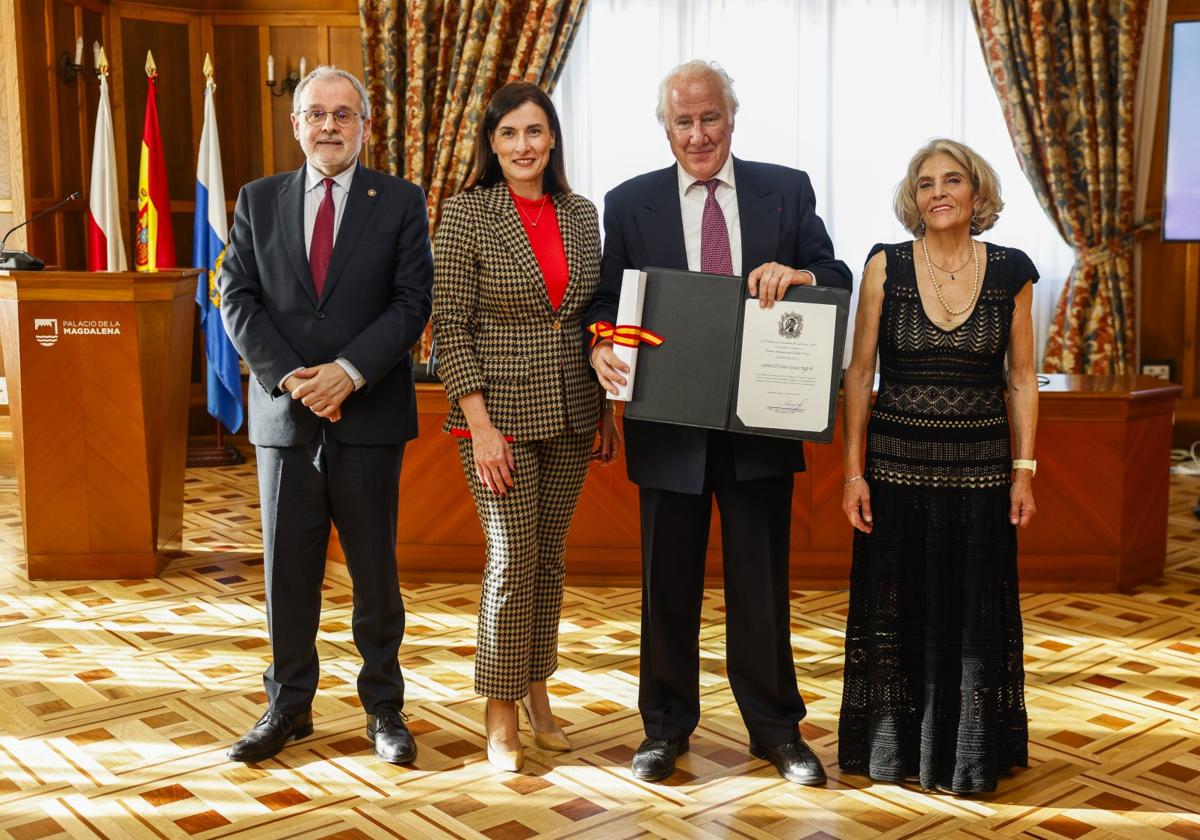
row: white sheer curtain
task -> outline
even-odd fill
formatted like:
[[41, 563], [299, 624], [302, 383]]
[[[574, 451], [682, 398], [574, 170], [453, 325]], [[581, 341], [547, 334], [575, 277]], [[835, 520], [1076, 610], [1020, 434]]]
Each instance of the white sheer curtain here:
[[859, 277], [871, 244], [910, 238], [892, 214], [892, 195], [912, 153], [932, 136], [948, 136], [970, 144], [998, 170], [1007, 207], [996, 227], [981, 238], [1024, 249], [1043, 275], [1035, 290], [1036, 345], [1039, 363], [1058, 294], [1072, 263], [1072, 253], [1049, 222], [1020, 170], [987, 71], [966, 0], [591, 0], [554, 97], [563, 125], [568, 175], [573, 188], [602, 206], [604, 193], [625, 179], [672, 162], [669, 146], [654, 116], [658, 81], [672, 67], [693, 57], [719, 61], [731, 75], [740, 101], [733, 143], [735, 156], [794, 166], [809, 172], [817, 193], [818, 211], [828, 226], [837, 253]]

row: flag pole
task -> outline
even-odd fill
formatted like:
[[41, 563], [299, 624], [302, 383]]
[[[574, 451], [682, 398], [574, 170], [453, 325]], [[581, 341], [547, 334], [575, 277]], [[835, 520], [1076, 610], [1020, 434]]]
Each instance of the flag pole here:
[[[246, 459], [233, 444], [226, 441], [224, 427], [220, 419], [215, 419], [215, 446], [194, 446], [189, 443], [186, 460], [187, 467], [204, 467], [225, 466], [243, 463]], [[206, 96], [211, 96], [216, 86], [214, 78], [214, 68], [210, 55], [206, 53], [203, 68]], [[208, 354], [208, 336], [206, 332], [202, 332], [204, 352], [205, 380], [209, 379], [208, 367], [212, 364]], [[206, 317], [219, 317], [218, 313], [209, 311]], [[197, 207], [197, 215], [201, 212], [201, 208]]]

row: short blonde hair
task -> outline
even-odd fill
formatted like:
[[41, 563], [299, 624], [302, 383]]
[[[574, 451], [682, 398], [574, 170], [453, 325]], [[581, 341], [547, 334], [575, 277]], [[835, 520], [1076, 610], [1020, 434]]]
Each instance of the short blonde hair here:
[[660, 82], [658, 93], [658, 101], [655, 114], [658, 121], [665, 129], [667, 125], [667, 114], [671, 89], [678, 83], [707, 79], [715, 82], [724, 96], [730, 120], [734, 118], [738, 109], [738, 100], [733, 89], [733, 80], [719, 63], [695, 59], [679, 65], [672, 69]]
[[905, 177], [896, 188], [894, 203], [896, 216], [903, 226], [918, 237], [923, 234], [924, 224], [917, 206], [916, 195], [920, 169], [928, 158], [939, 153], [947, 154], [962, 167], [971, 184], [977, 203], [972, 216], [971, 234], [978, 234], [991, 228], [996, 223], [1004, 206], [1001, 196], [999, 180], [992, 166], [972, 149], [964, 144], [945, 138], [936, 138], [918, 150], [909, 163]]

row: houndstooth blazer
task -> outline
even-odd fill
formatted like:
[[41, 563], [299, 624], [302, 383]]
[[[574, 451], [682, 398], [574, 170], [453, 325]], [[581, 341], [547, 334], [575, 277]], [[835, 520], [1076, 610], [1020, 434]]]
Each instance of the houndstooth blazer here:
[[462, 192], [446, 201], [434, 243], [435, 278], [432, 323], [438, 351], [440, 373], [451, 408], [443, 431], [468, 428], [458, 400], [471, 392], [482, 391], [492, 424], [517, 441], [547, 439], [568, 430], [587, 434], [594, 430], [603, 396], [583, 351], [583, 319], [598, 284], [600, 251], [597, 211], [589, 200], [573, 193], [552, 196], [569, 268], [569, 280], [560, 309], [556, 313], [549, 302], [543, 277], [505, 182]]

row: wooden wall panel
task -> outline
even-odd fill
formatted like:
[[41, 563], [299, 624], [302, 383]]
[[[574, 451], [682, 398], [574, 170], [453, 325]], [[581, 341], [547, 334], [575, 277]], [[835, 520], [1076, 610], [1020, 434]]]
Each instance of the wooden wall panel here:
[[[269, 38], [270, 52], [275, 58], [275, 71], [277, 81], [298, 70], [299, 58], [306, 57], [308, 71], [316, 67], [321, 51], [318, 27], [271, 26]], [[290, 119], [292, 103], [290, 95], [273, 98], [271, 105], [273, 145], [274, 154], [272, 172], [279, 172], [298, 168], [304, 159], [294, 135]]]
[[[59, 182], [54, 192], [56, 197], [75, 191], [83, 191], [85, 185], [82, 158], [85, 142], [80, 130], [80, 117], [86, 102], [84, 94], [86, 77], [76, 77], [75, 82], [65, 83], [56, 74], [57, 106]], [[75, 16], [76, 6], [62, 2], [53, 2], [51, 6], [54, 23], [54, 35], [52, 49], [52, 56], [56, 64], [61, 53], [66, 49], [73, 58], [76, 37]]]
[[[0, 236], [16, 223], [15, 217], [23, 208], [24, 180], [18, 155], [21, 150], [20, 132], [22, 123], [19, 106], [18, 73], [18, 52], [15, 46], [0, 53]], [[0, 0], [0, 44], [16, 44], [16, 9], [13, 0]], [[15, 451], [10, 434], [0, 434], [0, 479], [7, 481], [15, 477]], [[5, 431], [10, 427], [8, 420], [9, 406], [4, 404], [0, 406], [0, 430]], [[12, 247], [20, 247], [24, 242], [23, 236], [15, 235], [9, 241]], [[2, 354], [0, 352], [0, 377], [5, 375]]]
[[234, 201], [241, 186], [263, 175], [262, 123], [260, 117], [260, 97], [267, 94], [265, 83], [265, 56], [259, 55], [258, 28], [253, 26], [220, 26], [213, 28], [214, 49], [213, 56], [217, 83], [216, 100], [217, 121], [222, 137], [222, 160], [226, 201]]
[[[26, 190], [32, 200], [51, 199], [54, 194], [53, 155], [44, 153], [50, 149], [53, 136], [51, 128], [50, 111], [45, 105], [49, 98], [52, 75], [49, 68], [48, 41], [45, 13], [45, 3], [40, 0], [20, 0], [19, 36], [24, 46], [21, 84], [24, 88], [26, 107], [23, 112], [25, 127]], [[41, 154], [34, 154], [33, 150], [39, 150]]]
[[195, 59], [189, 50], [189, 28], [185, 25], [148, 20], [121, 18], [122, 56], [126, 103], [127, 166], [130, 174], [129, 197], [137, 201], [137, 178], [148, 81], [144, 69], [148, 49], [153, 52], [159, 75], [157, 102], [160, 129], [164, 142], [169, 194], [172, 200], [194, 200], [195, 182], [195, 140], [199, 134], [199, 126], [193, 127], [191, 97], [199, 84], [202, 57]]
[[61, 236], [62, 250], [62, 266], [87, 266], [87, 212], [85, 200], [81, 199], [72, 204], [79, 205], [81, 209], [57, 213], [56, 229]]
[[[9, 139], [10, 125], [10, 116], [8, 101], [9, 84], [15, 85], [15, 50], [0, 57], [0, 226], [0, 236], [7, 227], [5, 220], [11, 212], [11, 202], [14, 192], [14, 175], [10, 157], [11, 144]], [[18, 187], [23, 179], [17, 179]], [[5, 11], [0, 9], [0, 15]]]
[[361, 32], [357, 27], [329, 27], [329, 55], [328, 62], [350, 72], [362, 79], [364, 69]]

